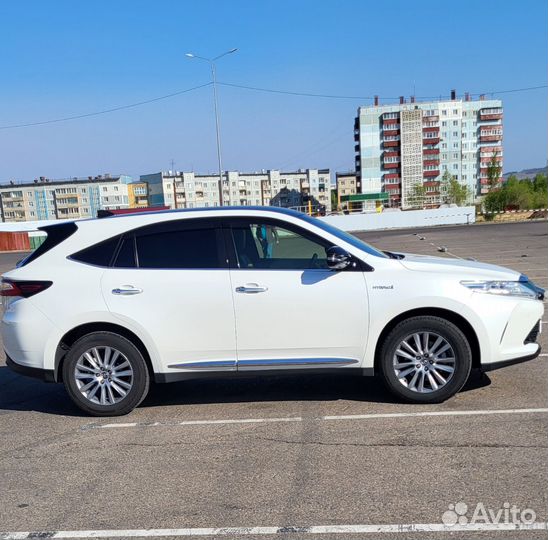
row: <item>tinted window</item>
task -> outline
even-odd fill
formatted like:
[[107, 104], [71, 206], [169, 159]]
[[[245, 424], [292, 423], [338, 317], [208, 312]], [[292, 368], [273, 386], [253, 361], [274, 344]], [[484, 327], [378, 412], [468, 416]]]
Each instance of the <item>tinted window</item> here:
[[99, 266], [109, 267], [111, 263], [120, 239], [120, 235], [115, 237], [104, 241], [80, 251], [72, 255], [71, 258], [78, 261]]
[[232, 230], [238, 266], [242, 268], [267, 269], [293, 269], [297, 270], [312, 269], [327, 269], [326, 249], [330, 244], [318, 241], [295, 231], [281, 227], [273, 223], [264, 222], [262, 223], [252, 223], [232, 226]]
[[218, 254], [216, 229], [211, 228], [205, 229], [179, 230], [159, 232], [155, 234], [144, 234], [136, 236], [136, 242], [138, 258], [138, 264], [140, 268], [178, 268], [182, 269], [203, 268], [217, 268], [221, 267]]
[[114, 263], [114, 267], [121, 268], [132, 268], [136, 267], [135, 255], [134, 240], [133, 234], [132, 235], [123, 239]]

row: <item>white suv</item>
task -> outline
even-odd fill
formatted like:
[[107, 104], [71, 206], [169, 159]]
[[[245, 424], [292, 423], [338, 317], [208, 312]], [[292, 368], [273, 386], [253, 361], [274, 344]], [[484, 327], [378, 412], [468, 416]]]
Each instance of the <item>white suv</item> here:
[[537, 357], [541, 349], [536, 341], [543, 312], [543, 291], [513, 270], [471, 261], [381, 252], [351, 235], [298, 212], [273, 208], [248, 207], [155, 212], [62, 223], [44, 227], [46, 242], [3, 277], [1, 292], [6, 307], [1, 326], [8, 365], [16, 371], [63, 383], [74, 402], [87, 413], [100, 416], [127, 414], [146, 397], [150, 380], [169, 382], [195, 377], [236, 375], [243, 371], [259, 373], [341, 371], [380, 376], [398, 398], [419, 403], [441, 402], [461, 390], [472, 368], [488, 370]]

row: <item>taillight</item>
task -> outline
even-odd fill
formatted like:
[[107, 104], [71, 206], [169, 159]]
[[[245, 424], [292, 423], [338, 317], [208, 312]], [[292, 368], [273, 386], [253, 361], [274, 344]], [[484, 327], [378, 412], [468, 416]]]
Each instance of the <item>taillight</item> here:
[[52, 285], [51, 281], [26, 281], [17, 280], [3, 279], [0, 283], [0, 296], [9, 297], [22, 297], [27, 298], [45, 290]]

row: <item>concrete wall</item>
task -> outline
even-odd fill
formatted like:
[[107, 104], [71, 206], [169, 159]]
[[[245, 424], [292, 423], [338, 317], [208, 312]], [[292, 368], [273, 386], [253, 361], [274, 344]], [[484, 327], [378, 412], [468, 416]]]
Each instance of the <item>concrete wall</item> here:
[[348, 231], [356, 231], [398, 228], [425, 227], [441, 225], [466, 224], [475, 222], [475, 207], [469, 207], [442, 208], [427, 210], [405, 211], [387, 211], [377, 214], [370, 213], [364, 214], [359, 213], [346, 215], [337, 215], [321, 217], [322, 220], [341, 229]]

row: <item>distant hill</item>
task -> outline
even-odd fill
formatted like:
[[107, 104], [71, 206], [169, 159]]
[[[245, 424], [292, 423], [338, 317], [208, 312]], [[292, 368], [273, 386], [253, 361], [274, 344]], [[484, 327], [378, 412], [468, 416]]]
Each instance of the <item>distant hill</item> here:
[[504, 180], [507, 180], [510, 176], [515, 175], [518, 179], [529, 178], [533, 178], [535, 175], [540, 174], [548, 175], [548, 166], [541, 168], [526, 169], [519, 171], [514, 171], [508, 172], [503, 175]]

